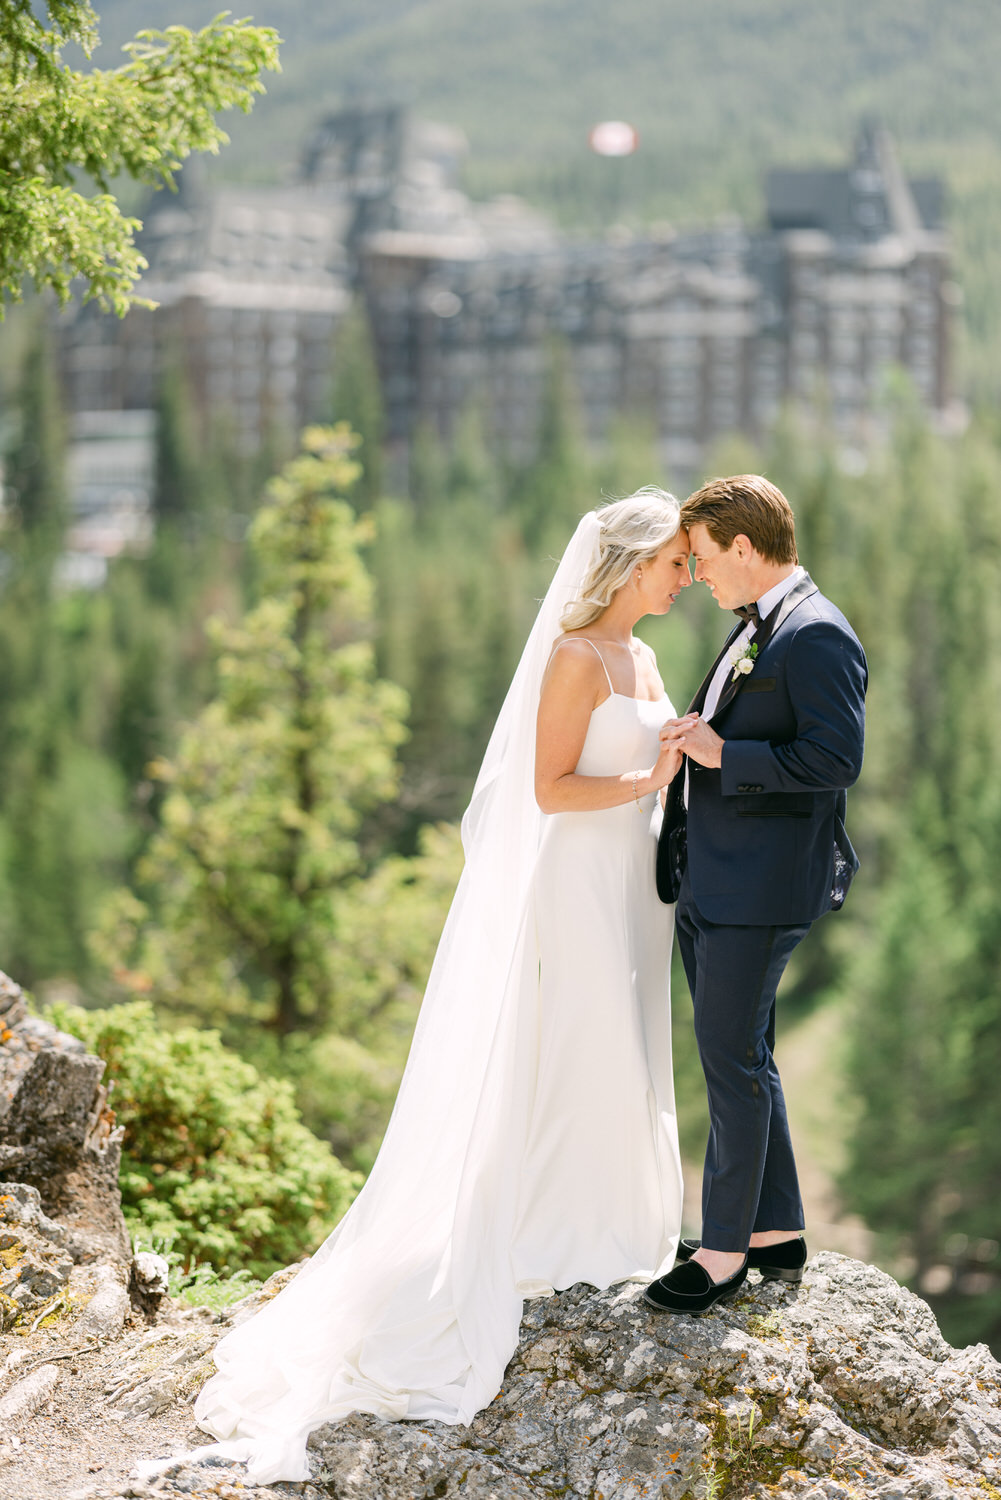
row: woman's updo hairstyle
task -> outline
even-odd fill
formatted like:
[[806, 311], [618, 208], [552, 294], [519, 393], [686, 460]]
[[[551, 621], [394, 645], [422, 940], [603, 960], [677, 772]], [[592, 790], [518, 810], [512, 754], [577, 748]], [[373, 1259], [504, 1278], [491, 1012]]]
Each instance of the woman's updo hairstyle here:
[[677, 535], [680, 528], [680, 506], [671, 494], [655, 486], [644, 486], [628, 497], [611, 502], [596, 512], [600, 530], [595, 555], [582, 582], [578, 598], [563, 609], [560, 626], [564, 632], [584, 628], [600, 616], [620, 588], [627, 583], [636, 565], [654, 558], [664, 545]]

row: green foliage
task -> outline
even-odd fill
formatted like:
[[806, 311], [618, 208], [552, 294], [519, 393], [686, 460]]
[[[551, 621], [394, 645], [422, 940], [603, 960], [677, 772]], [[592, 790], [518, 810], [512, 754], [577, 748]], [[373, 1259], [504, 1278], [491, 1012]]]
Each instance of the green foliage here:
[[334, 422], [344, 422], [359, 440], [356, 457], [360, 465], [360, 472], [353, 491], [354, 504], [360, 509], [369, 509], [382, 493], [384, 417], [382, 397], [371, 334], [363, 301], [359, 298], [338, 327], [333, 359], [334, 379], [332, 410]]
[[331, 959], [336, 968], [337, 990], [346, 1003], [337, 1030], [329, 1029], [315, 1038], [302, 1033], [290, 1038], [285, 1050], [284, 1066], [296, 1084], [296, 1098], [307, 1124], [331, 1143], [340, 1157], [367, 1171], [372, 1165], [393, 1104], [434, 953], [462, 865], [462, 850], [456, 826], [423, 827], [415, 856], [389, 855], [346, 892], [340, 940]]
[[[221, 15], [196, 34], [181, 26], [143, 33], [126, 48], [130, 61], [111, 71], [78, 72], [63, 61], [62, 50], [73, 41], [89, 56], [97, 42], [97, 19], [88, 0], [49, 0], [47, 27], [22, 0], [0, 13], [0, 111], [5, 122], [0, 152], [0, 316], [6, 300], [20, 301], [22, 280], [28, 276], [37, 288], [51, 287], [61, 302], [69, 300], [71, 280], [78, 275], [87, 283], [85, 295], [122, 314], [137, 300], [132, 288], [145, 264], [133, 241], [139, 222], [123, 215], [108, 187], [113, 178], [124, 174], [151, 186], [172, 185], [174, 173], [192, 151], [215, 152], [227, 138], [214, 117], [234, 106], [246, 112], [262, 89], [260, 72], [277, 68], [277, 33], [242, 22], [227, 24]], [[90, 196], [80, 190], [80, 173], [102, 190]]]
[[158, 918], [145, 936], [144, 963], [172, 1002], [202, 1015], [256, 1017], [285, 1035], [304, 1025], [353, 1029], [354, 995], [338, 983], [344, 905], [363, 868], [358, 835], [364, 811], [391, 796], [396, 784], [395, 748], [403, 737], [404, 698], [398, 688], [374, 676], [372, 648], [363, 635], [371, 606], [369, 581], [357, 552], [364, 530], [339, 494], [357, 478], [347, 429], [307, 431], [303, 450], [273, 482], [250, 531], [262, 599], [237, 625], [216, 625], [220, 690], [183, 737], [172, 763], [160, 762], [156, 775], [168, 787], [161, 827], [142, 866], [142, 878], [158, 892]]
[[301, 1123], [289, 1083], [261, 1077], [256, 1070], [223, 1047], [217, 1033], [189, 1028], [166, 1032], [158, 1023], [151, 1005], [139, 1000], [102, 1011], [53, 1004], [47, 1014], [54, 1024], [78, 1037], [107, 1063], [107, 1077], [115, 1082], [112, 1104], [125, 1133], [120, 1181], [124, 1214], [134, 1235], [164, 1239], [184, 1257], [185, 1266], [205, 1260], [221, 1272], [244, 1270], [261, 1278], [314, 1249], [347, 1209], [358, 1182]]
[[150, 829], [157, 798], [146, 777], [152, 754], [172, 751], [180, 718], [195, 711], [205, 700], [209, 655], [203, 623], [207, 613], [231, 607], [240, 593], [240, 547], [213, 533], [208, 505], [188, 522], [197, 522], [191, 537], [162, 526], [150, 557], [114, 559], [102, 591], [66, 592], [56, 566], [65, 524], [63, 417], [42, 334], [28, 348], [18, 423], [8, 457], [9, 503], [0, 532], [4, 573], [0, 602], [0, 647], [6, 667], [0, 679], [0, 930], [8, 965], [31, 985], [54, 975], [81, 980], [91, 978], [86, 939], [106, 892], [120, 885]]
[[66, 434], [52, 350], [52, 337], [47, 323], [38, 317], [25, 359], [18, 393], [17, 434], [6, 455], [4, 474], [5, 504], [9, 506], [23, 547], [30, 559], [46, 572], [45, 582], [55, 554], [61, 546], [67, 522], [66, 463]]
[[153, 512], [157, 525], [176, 524], [190, 517], [199, 510], [202, 486], [199, 446], [194, 409], [183, 366], [179, 360], [173, 359], [161, 373], [156, 406], [156, 434]]
[[567, 348], [561, 341], [552, 341], [550, 348], [547, 375], [542, 395], [536, 457], [515, 486], [514, 504], [528, 546], [560, 550], [582, 514], [595, 503], [592, 485], [593, 475], [587, 458]]
[[131, 842], [123, 780], [106, 758], [84, 746], [73, 744], [65, 732], [50, 738], [29, 737], [9, 766], [14, 783], [6, 798], [0, 830], [5, 896], [1, 930], [5, 939], [4, 959], [12, 969], [25, 978], [55, 974], [84, 976], [88, 967], [86, 936], [96, 922], [102, 897], [123, 877]]
[[257, 1290], [263, 1283], [245, 1269], [222, 1274], [206, 1261], [192, 1261], [179, 1249], [175, 1238], [132, 1234], [133, 1255], [149, 1250], [161, 1256], [168, 1263], [168, 1296], [187, 1302], [189, 1306], [209, 1308], [218, 1313]]

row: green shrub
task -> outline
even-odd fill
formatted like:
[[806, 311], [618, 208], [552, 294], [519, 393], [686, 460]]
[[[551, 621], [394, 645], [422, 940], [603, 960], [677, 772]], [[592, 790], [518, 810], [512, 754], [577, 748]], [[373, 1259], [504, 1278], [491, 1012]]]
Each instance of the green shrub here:
[[190, 1263], [171, 1241], [157, 1237], [147, 1238], [133, 1234], [132, 1247], [135, 1256], [144, 1251], [151, 1251], [161, 1256], [168, 1264], [168, 1293], [171, 1298], [182, 1300], [195, 1307], [207, 1307], [218, 1312], [258, 1290], [263, 1283], [245, 1269], [222, 1274], [206, 1262]]
[[46, 1014], [54, 1024], [76, 1036], [107, 1063], [106, 1080], [114, 1083], [110, 1102], [125, 1132], [120, 1180], [124, 1215], [134, 1236], [166, 1239], [190, 1263], [207, 1262], [220, 1271], [246, 1270], [262, 1278], [314, 1249], [345, 1211], [361, 1182], [301, 1123], [290, 1083], [265, 1077], [222, 1045], [217, 1032], [188, 1027], [170, 1032], [160, 1027], [149, 1001], [136, 1001], [96, 1011], [55, 1003]]

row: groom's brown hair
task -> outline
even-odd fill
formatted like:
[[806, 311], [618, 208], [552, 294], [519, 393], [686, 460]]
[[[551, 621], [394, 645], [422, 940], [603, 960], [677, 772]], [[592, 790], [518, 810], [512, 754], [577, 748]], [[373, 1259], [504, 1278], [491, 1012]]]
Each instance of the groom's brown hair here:
[[681, 526], [687, 529], [696, 524], [704, 525], [713, 541], [723, 550], [730, 550], [736, 535], [745, 535], [763, 558], [777, 565], [798, 562], [793, 513], [787, 500], [779, 489], [762, 476], [745, 474], [710, 480], [686, 500], [681, 508]]

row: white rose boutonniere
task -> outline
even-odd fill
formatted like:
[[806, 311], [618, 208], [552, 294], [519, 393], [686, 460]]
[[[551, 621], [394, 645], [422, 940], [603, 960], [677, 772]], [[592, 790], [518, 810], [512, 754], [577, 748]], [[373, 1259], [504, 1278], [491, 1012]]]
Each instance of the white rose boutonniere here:
[[738, 649], [735, 645], [729, 652], [729, 658], [734, 671], [730, 682], [736, 682], [739, 677], [749, 674], [753, 669], [758, 652], [757, 644], [747, 643]]

